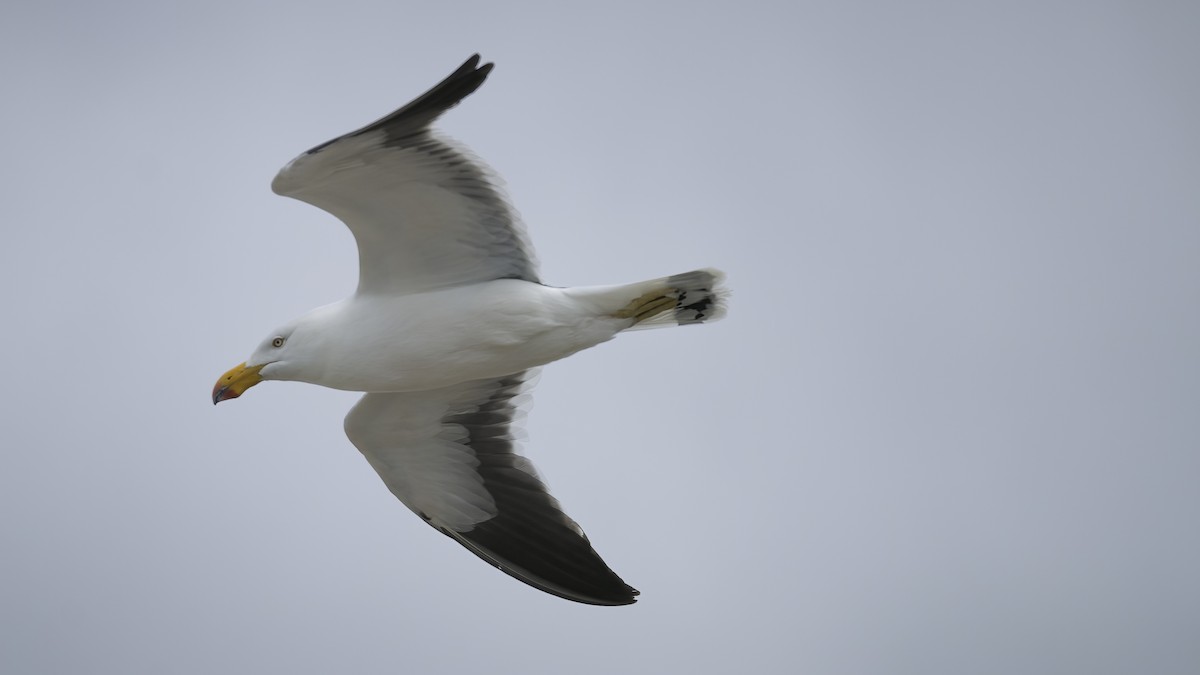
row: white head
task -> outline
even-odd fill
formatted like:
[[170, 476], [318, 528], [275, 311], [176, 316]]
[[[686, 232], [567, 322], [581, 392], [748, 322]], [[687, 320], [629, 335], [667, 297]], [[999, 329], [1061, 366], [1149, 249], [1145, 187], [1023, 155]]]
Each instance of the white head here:
[[253, 386], [264, 380], [300, 380], [311, 381], [313, 374], [308, 372], [314, 363], [319, 363], [320, 359], [313, 357], [320, 344], [319, 331], [315, 330], [307, 316], [273, 331], [257, 347], [247, 361], [234, 367], [219, 378], [213, 390], [214, 404], [224, 400], [236, 398]]

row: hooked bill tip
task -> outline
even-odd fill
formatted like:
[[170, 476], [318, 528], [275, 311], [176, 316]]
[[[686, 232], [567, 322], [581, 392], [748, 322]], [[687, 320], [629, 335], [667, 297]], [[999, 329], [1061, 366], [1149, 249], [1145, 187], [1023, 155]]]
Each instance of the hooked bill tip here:
[[213, 392], [213, 404], [216, 405], [222, 401], [236, 398], [241, 394], [231, 387], [218, 385]]

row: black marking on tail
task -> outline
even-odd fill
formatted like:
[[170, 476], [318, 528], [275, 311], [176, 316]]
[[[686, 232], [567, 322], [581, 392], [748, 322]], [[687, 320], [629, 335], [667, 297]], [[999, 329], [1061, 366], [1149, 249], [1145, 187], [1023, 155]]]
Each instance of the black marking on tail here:
[[714, 275], [706, 271], [699, 270], [669, 277], [668, 282], [676, 291], [674, 318], [679, 325], [702, 323], [710, 317], [715, 303], [715, 297], [712, 291]]
[[702, 323], [708, 316], [708, 312], [713, 303], [713, 297], [709, 288], [701, 288], [693, 291], [693, 296], [699, 294], [699, 298], [690, 299], [688, 291], [681, 291], [677, 297], [675, 314], [677, 321], [681, 324]]

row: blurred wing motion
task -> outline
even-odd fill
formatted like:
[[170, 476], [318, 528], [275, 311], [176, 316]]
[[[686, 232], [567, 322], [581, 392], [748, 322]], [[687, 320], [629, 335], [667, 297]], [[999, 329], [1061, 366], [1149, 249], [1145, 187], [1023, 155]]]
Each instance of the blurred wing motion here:
[[274, 192], [315, 205], [345, 222], [356, 239], [360, 261], [359, 293], [411, 293], [504, 278], [538, 281], [535, 258], [519, 220], [498, 187], [498, 180], [486, 165], [453, 142], [435, 135], [429, 125], [483, 84], [493, 64], [480, 65], [477, 54], [439, 84], [395, 112], [360, 129], [313, 148], [286, 165], [271, 183]]
[[546, 592], [575, 601], [599, 605], [633, 604], [638, 591], [623, 582], [595, 552], [581, 528], [561, 510], [527, 459], [515, 452], [511, 426], [530, 378], [526, 372], [499, 379], [476, 381], [434, 391], [365, 395], [345, 419], [346, 433], [398, 498], [423, 519], [505, 573]]

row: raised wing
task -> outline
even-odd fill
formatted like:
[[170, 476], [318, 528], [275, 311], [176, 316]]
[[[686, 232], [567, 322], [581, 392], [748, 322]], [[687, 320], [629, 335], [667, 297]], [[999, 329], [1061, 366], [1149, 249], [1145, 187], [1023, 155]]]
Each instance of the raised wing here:
[[453, 142], [433, 134], [430, 124], [482, 85], [494, 64], [479, 65], [480, 57], [475, 55], [439, 84], [395, 112], [360, 129], [320, 145], [299, 156], [280, 171], [271, 185], [276, 193], [304, 201], [335, 215], [347, 225], [357, 241], [360, 263], [359, 293], [410, 293], [503, 278], [538, 281], [535, 258], [518, 218], [501, 191], [496, 177], [486, 165]]
[[500, 379], [469, 382], [433, 392], [366, 394], [350, 412], [345, 421], [346, 433], [401, 501], [430, 524], [504, 572], [543, 591], [577, 602], [600, 605], [633, 604], [638, 591], [623, 582], [600, 558], [577, 523], [564, 514], [556, 499], [550, 495], [529, 460], [515, 452], [512, 426], [529, 374], [520, 373]]

